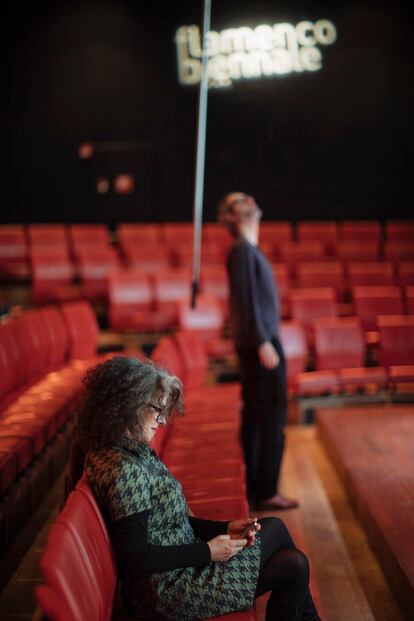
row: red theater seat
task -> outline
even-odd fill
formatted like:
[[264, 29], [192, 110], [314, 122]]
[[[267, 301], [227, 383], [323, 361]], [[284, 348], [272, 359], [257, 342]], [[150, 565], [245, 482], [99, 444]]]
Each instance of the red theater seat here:
[[346, 265], [349, 290], [356, 286], [392, 286], [396, 284], [393, 266], [390, 262], [351, 262]]
[[179, 303], [190, 300], [190, 291], [191, 275], [189, 270], [171, 270], [161, 273], [154, 274], [154, 290], [155, 310], [162, 316], [164, 316], [164, 323], [163, 327], [166, 329], [176, 328], [178, 325], [178, 313]]
[[78, 249], [78, 253], [77, 258], [82, 297], [91, 300], [107, 300], [108, 296], [108, 280], [111, 273], [120, 267], [120, 260], [113, 248], [109, 246], [100, 246], [84, 246]]
[[227, 315], [229, 291], [228, 277], [224, 265], [218, 266], [204, 266], [203, 264], [201, 274], [201, 291], [205, 294], [214, 296], [221, 306], [223, 312]]
[[389, 380], [392, 385], [407, 382], [414, 382], [414, 315], [397, 315], [393, 316], [378, 316], [379, 344], [379, 358], [380, 364], [388, 369]]
[[307, 241], [314, 240], [322, 242], [326, 256], [331, 256], [334, 254], [335, 246], [338, 239], [338, 226], [336, 222], [332, 221], [308, 221], [306, 222], [300, 222], [297, 224], [296, 231], [298, 241]]
[[75, 274], [75, 270], [66, 250], [57, 249], [51, 245], [51, 250], [44, 252], [43, 248], [39, 251], [31, 248], [30, 255], [32, 278], [32, 287], [31, 292], [33, 302], [37, 304], [53, 302], [67, 299], [76, 296], [76, 292], [72, 286]]
[[159, 271], [169, 270], [172, 264], [172, 259], [168, 250], [161, 245], [156, 245], [152, 244], [137, 244], [124, 246], [123, 253], [126, 264], [129, 269], [149, 273], [153, 273]]
[[120, 223], [117, 228], [116, 235], [117, 233], [117, 241], [122, 249], [125, 245], [132, 245], [141, 243], [159, 245], [162, 239], [161, 234], [161, 229], [160, 225], [152, 223], [149, 224], [145, 223]]
[[398, 261], [396, 264], [397, 284], [402, 287], [409, 285], [414, 285], [414, 261]]
[[392, 262], [395, 264], [400, 261], [408, 262], [414, 262], [414, 246], [413, 241], [401, 240], [386, 240], [384, 246], [384, 260]]
[[347, 239], [343, 240], [339, 240], [336, 245], [335, 250], [335, 256], [337, 260], [344, 262], [373, 261], [378, 261], [380, 257], [380, 242], [372, 239], [357, 240], [351, 239]]
[[108, 314], [109, 325], [112, 330], [144, 329], [151, 329], [152, 325], [152, 321], [151, 312], [153, 304], [153, 290], [148, 275], [144, 272], [135, 270], [133, 271], [123, 271], [115, 272], [110, 275], [108, 287], [108, 297], [109, 301]]
[[409, 286], [405, 287], [405, 298], [406, 310], [407, 314], [409, 314], [414, 315], [414, 286]]
[[29, 224], [27, 228], [29, 243], [31, 248], [50, 246], [59, 247], [68, 250], [68, 234], [66, 225], [62, 224]]
[[293, 388], [295, 385], [295, 378], [298, 373], [303, 373], [306, 369], [308, 358], [308, 351], [305, 332], [303, 326], [299, 321], [291, 320], [283, 320], [280, 325], [280, 336], [287, 365], [287, 378], [288, 388]]
[[309, 288], [291, 290], [290, 295], [290, 303], [291, 317], [301, 323], [304, 328], [309, 345], [313, 344], [314, 337], [313, 330], [313, 320], [318, 318], [331, 317], [337, 316], [338, 312], [335, 289], [327, 287]]
[[360, 318], [363, 330], [366, 332], [377, 330], [377, 315], [397, 315], [403, 313], [403, 303], [400, 287], [385, 287], [367, 286], [365, 287], [354, 287], [352, 290], [352, 295], [354, 314]]
[[334, 289], [336, 293], [337, 301], [343, 300], [346, 289], [346, 279], [343, 264], [337, 261], [325, 261], [323, 262], [312, 262], [298, 263], [296, 269], [296, 286], [300, 288], [330, 287]]
[[85, 360], [95, 358], [97, 351], [97, 344], [99, 332], [99, 326], [94, 311], [88, 302], [84, 301], [67, 303], [62, 305], [62, 312], [67, 328], [69, 336], [69, 356], [73, 359]]
[[387, 221], [385, 224], [385, 234], [386, 240], [403, 240], [411, 242], [414, 242], [414, 221]]
[[25, 279], [30, 276], [30, 268], [28, 256], [28, 242], [25, 229], [23, 225], [2, 225], [0, 228], [0, 278]]
[[272, 270], [279, 295], [281, 304], [281, 317], [288, 317], [290, 313], [289, 302], [289, 295], [291, 283], [291, 280], [288, 266], [281, 263], [272, 263]]
[[287, 221], [262, 221], [260, 228], [260, 243], [264, 242], [268, 242], [276, 246], [281, 242], [288, 242], [293, 240], [293, 227], [291, 222]]
[[318, 319], [314, 321], [315, 341], [315, 371], [332, 371], [337, 373], [339, 383], [342, 388], [372, 385], [383, 388], [386, 384], [387, 376], [384, 368], [378, 367], [365, 367], [365, 343], [359, 319], [355, 317], [348, 317], [344, 318], [332, 318]]
[[197, 297], [195, 308], [192, 308], [189, 301], [184, 301], [179, 304], [179, 317], [178, 324], [180, 330], [186, 330], [195, 331], [203, 343], [208, 355], [214, 357], [220, 357], [235, 353], [232, 340], [223, 338], [223, 334], [225, 322], [225, 315], [218, 301], [214, 296], [206, 294], [202, 294]]
[[324, 247], [322, 242], [316, 241], [287, 242], [280, 242], [275, 249], [275, 254], [276, 260], [285, 263], [289, 268], [291, 278], [296, 278], [296, 267], [298, 263], [306, 261], [317, 261], [324, 260], [325, 256]]
[[345, 220], [339, 223], [339, 238], [345, 240], [365, 240], [363, 241], [372, 240], [380, 243], [382, 235], [382, 230], [380, 222], [371, 220], [349, 221]]

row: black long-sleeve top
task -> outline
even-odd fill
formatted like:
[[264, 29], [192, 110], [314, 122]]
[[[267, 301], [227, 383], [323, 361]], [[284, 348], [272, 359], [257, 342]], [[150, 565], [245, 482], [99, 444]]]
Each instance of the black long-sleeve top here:
[[233, 338], [237, 347], [257, 349], [262, 343], [278, 336], [280, 309], [278, 292], [270, 264], [260, 248], [251, 244], [246, 239], [240, 239], [235, 243], [230, 252], [227, 263], [230, 289], [230, 324]]
[[210, 549], [206, 542], [221, 534], [226, 534], [228, 522], [219, 522], [201, 519], [190, 516], [188, 518], [196, 536], [203, 540], [191, 544], [175, 545], [153, 545], [148, 543], [147, 527], [150, 511], [146, 510], [112, 522], [110, 526], [111, 536], [117, 559], [123, 573], [132, 577], [147, 574], [151, 574], [183, 567], [202, 567], [208, 565], [211, 561]]

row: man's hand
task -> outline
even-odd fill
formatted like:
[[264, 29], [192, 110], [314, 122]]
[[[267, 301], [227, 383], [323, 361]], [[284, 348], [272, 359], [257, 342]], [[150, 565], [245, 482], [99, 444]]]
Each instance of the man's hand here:
[[261, 530], [261, 525], [257, 522], [257, 518], [253, 517], [249, 517], [245, 519], [236, 520], [229, 522], [227, 528], [227, 532], [232, 539], [242, 538], [246, 538], [247, 542], [246, 547], [251, 547], [254, 543], [256, 537], [256, 533]]
[[260, 345], [258, 349], [258, 354], [261, 365], [266, 369], [271, 370], [275, 368], [279, 365], [280, 359], [278, 354], [272, 343], [270, 341], [266, 341]]
[[233, 539], [228, 535], [220, 535], [207, 542], [210, 549], [211, 557], [211, 561], [220, 561], [225, 562], [239, 552], [247, 545], [247, 538], [237, 539]]

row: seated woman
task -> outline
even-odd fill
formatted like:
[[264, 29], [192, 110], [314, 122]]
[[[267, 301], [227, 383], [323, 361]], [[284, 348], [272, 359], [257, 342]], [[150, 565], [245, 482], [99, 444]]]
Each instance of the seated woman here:
[[165, 425], [173, 411], [182, 412], [182, 385], [179, 379], [148, 362], [142, 362], [132, 357], [116, 356], [90, 370], [84, 380], [86, 391], [78, 412], [74, 456], [86, 455], [84, 464], [88, 479], [104, 515], [116, 555], [124, 600], [130, 614], [138, 619], [160, 621], [189, 621], [248, 609], [256, 597], [271, 590], [266, 612], [266, 620], [319, 620], [309, 589], [309, 566], [306, 557], [295, 546], [284, 524], [278, 518], [264, 518], [255, 525], [255, 517], [227, 522], [218, 522], [200, 519], [191, 515], [179, 483], [149, 446], [160, 425]]

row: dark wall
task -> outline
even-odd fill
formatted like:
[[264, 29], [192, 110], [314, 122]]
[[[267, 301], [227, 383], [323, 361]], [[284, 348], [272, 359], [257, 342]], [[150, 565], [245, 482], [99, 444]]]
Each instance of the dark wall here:
[[[195, 2], [162, 3], [158, 0], [148, 3], [103, 0], [96, 2], [40, 2], [26, 12], [16, 3], [11, 5], [2, 60], [2, 126], [7, 163], [4, 167], [2, 222], [47, 221], [72, 221], [191, 220], [194, 176], [197, 88], [178, 85], [174, 36], [177, 26], [201, 22], [201, 8]], [[217, 199], [227, 190], [240, 189], [255, 194], [268, 218], [399, 218], [409, 216], [412, 162], [411, 148], [413, 98], [411, 37], [412, 25], [404, 2], [293, 3], [223, 1], [213, 2], [212, 28], [219, 30], [232, 26], [326, 18], [334, 22], [338, 31], [337, 43], [323, 49], [323, 67], [320, 72], [234, 83], [228, 90], [210, 90], [205, 181], [205, 220], [214, 220]], [[130, 195], [96, 194], [96, 178], [104, 174], [111, 181], [121, 171], [135, 175], [135, 191]], [[90, 140], [96, 148], [91, 160], [79, 160], [78, 145]]]

